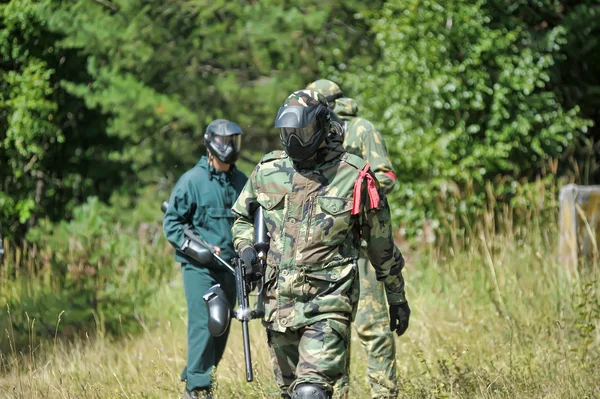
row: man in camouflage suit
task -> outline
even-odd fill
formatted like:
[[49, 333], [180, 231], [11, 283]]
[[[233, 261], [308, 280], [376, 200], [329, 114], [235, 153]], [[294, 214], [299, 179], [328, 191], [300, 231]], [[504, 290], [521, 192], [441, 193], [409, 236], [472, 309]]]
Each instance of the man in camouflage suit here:
[[[368, 356], [367, 373], [373, 398], [388, 398], [397, 396], [397, 385], [394, 338], [392, 332], [387, 328], [388, 320], [383, 284], [376, 279], [373, 270], [369, 263], [364, 246], [359, 259], [360, 297], [354, 324], [360, 340]], [[337, 84], [329, 80], [321, 79], [310, 84], [307, 88], [314, 90], [325, 96], [330, 106], [345, 128], [344, 144], [345, 150], [367, 161], [386, 195], [395, 187], [396, 180], [382, 135], [370, 121], [357, 116], [358, 106], [355, 100], [344, 97], [341, 89]], [[337, 383], [336, 390], [342, 395], [348, 390], [349, 378], [348, 373]]]
[[331, 397], [335, 382], [347, 372], [347, 352], [350, 336], [350, 325], [358, 299], [357, 263], [359, 258], [361, 239], [366, 243], [366, 250], [378, 280], [384, 282], [391, 320], [390, 328], [400, 335], [408, 328], [410, 311], [404, 295], [404, 282], [401, 272], [404, 261], [393, 240], [388, 203], [373, 174], [364, 160], [345, 151], [342, 145], [342, 132], [339, 125], [331, 123], [331, 112], [324, 96], [310, 90], [300, 90], [289, 96], [277, 115], [275, 127], [280, 129], [280, 136], [284, 150], [272, 152], [264, 156], [256, 167], [233, 207], [238, 216], [232, 228], [234, 246], [250, 271], [256, 260], [256, 252], [253, 247], [253, 215], [258, 207], [263, 207], [266, 227], [271, 240], [264, 277], [263, 302], [265, 310], [264, 320], [276, 379], [284, 397], [325, 399]]

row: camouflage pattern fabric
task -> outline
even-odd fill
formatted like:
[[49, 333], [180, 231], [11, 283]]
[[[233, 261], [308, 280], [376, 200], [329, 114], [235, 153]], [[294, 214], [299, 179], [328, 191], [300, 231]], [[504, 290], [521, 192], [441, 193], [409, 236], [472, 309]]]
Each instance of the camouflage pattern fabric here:
[[344, 146], [347, 151], [353, 154], [361, 157], [367, 161], [382, 187], [385, 193], [391, 192], [396, 184], [395, 176], [391, 162], [389, 158], [385, 142], [382, 135], [371, 122], [363, 118], [357, 116], [358, 110], [358, 105], [355, 100], [348, 98], [340, 98], [335, 101], [334, 111], [337, 115], [345, 124], [345, 133]]
[[[362, 251], [359, 263], [360, 289], [360, 298], [354, 324], [361, 343], [367, 355], [367, 375], [371, 388], [372, 398], [395, 398], [397, 394], [396, 359], [395, 345], [393, 332], [389, 330], [389, 317], [387, 307], [383, 293], [383, 285], [377, 281], [364, 251]], [[393, 170], [382, 135], [372, 123], [363, 118], [357, 117], [358, 105], [352, 98], [342, 98], [335, 101], [334, 111], [345, 123], [346, 129], [344, 139], [344, 147], [348, 152], [360, 156], [368, 162], [386, 194], [392, 191], [397, 181], [391, 178]], [[349, 384], [349, 376], [347, 372], [344, 377], [337, 382], [336, 391], [347, 392]]]
[[[313, 90], [326, 97], [330, 109], [333, 109], [336, 100], [343, 95], [341, 90], [339, 86], [333, 82], [329, 80], [324, 79], [320, 79], [308, 85], [307, 89]], [[339, 130], [339, 134], [343, 134], [343, 127], [344, 123], [333, 111], [331, 114], [331, 123], [335, 126], [336, 130]]]
[[[385, 300], [383, 283], [377, 281], [365, 252], [361, 251], [359, 262], [360, 298], [354, 324], [361, 343], [367, 355], [367, 375], [371, 388], [372, 398], [388, 398], [397, 396], [396, 353], [393, 333], [389, 329], [389, 317]], [[344, 146], [347, 151], [362, 158], [368, 162], [386, 194], [392, 191], [396, 183], [395, 177], [383, 137], [373, 124], [365, 119], [358, 117], [358, 103], [350, 98], [338, 98], [331, 105], [335, 113], [345, 126]], [[341, 90], [338, 85], [331, 81], [323, 79], [312, 83], [308, 87], [326, 96], [341, 95]], [[337, 397], [346, 397], [349, 389], [349, 368], [343, 377], [337, 381], [335, 388]]]
[[341, 88], [334, 82], [330, 80], [324, 79], [320, 79], [308, 85], [307, 88], [318, 92], [326, 97], [328, 101], [332, 102], [331, 101], [343, 96]]
[[323, 385], [327, 391], [332, 392], [334, 384], [346, 371], [346, 366], [348, 362], [347, 351], [350, 330], [348, 323], [337, 320], [323, 320], [308, 326], [295, 330], [289, 329], [282, 333], [268, 330], [268, 339], [271, 356], [271, 360], [276, 380], [282, 395], [287, 394], [291, 396], [296, 386], [302, 383], [313, 383]]
[[317, 92], [312, 90], [304, 89], [295, 92], [288, 96], [282, 106], [297, 106], [308, 107], [316, 105], [320, 103], [328, 107], [328, 103], [325, 97], [321, 94]]
[[[362, 251], [358, 264], [360, 283], [360, 296], [354, 324], [359, 339], [367, 355], [367, 376], [371, 389], [371, 398], [396, 398], [398, 393], [396, 371], [395, 347], [393, 334], [389, 329], [389, 317], [382, 284], [376, 280], [373, 270], [364, 251]], [[335, 384], [336, 397], [346, 398], [349, 390], [349, 368], [344, 376]], [[350, 346], [349, 348], [348, 358], [350, 358]]]
[[[324, 320], [349, 323], [356, 308], [358, 293], [357, 265], [359, 256], [361, 234], [367, 245], [367, 252], [374, 269], [377, 280], [383, 281], [388, 302], [393, 305], [405, 302], [404, 283], [401, 273], [403, 262], [402, 255], [393, 242], [389, 206], [382, 191], [379, 207], [368, 211], [366, 207], [357, 215], [352, 216], [353, 190], [361, 169], [366, 165], [362, 159], [344, 151], [340, 142], [333, 140], [318, 152], [312, 166], [294, 165], [284, 152], [278, 151], [266, 155], [256, 167], [232, 209], [238, 216], [232, 229], [234, 246], [239, 253], [253, 244], [252, 214], [259, 205], [264, 208], [265, 220], [271, 243], [267, 259], [263, 297], [265, 312], [264, 322], [269, 330], [276, 332], [296, 331]], [[327, 387], [330, 381], [322, 375], [319, 383]], [[367, 198], [366, 185], [363, 198]]]

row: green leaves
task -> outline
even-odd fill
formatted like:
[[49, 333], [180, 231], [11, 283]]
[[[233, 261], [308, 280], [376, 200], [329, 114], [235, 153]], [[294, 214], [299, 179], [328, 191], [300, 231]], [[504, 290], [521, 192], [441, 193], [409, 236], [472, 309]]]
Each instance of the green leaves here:
[[[64, 140], [60, 130], [52, 123], [57, 104], [47, 99], [52, 95], [53, 91], [51, 87], [50, 78], [54, 71], [48, 68], [45, 62], [34, 58], [24, 65], [21, 72], [9, 71], [2, 75], [2, 81], [8, 88], [1, 105], [8, 110], [8, 118], [10, 122], [4, 141], [5, 148], [13, 148], [22, 158], [29, 159], [35, 155], [38, 162], [44, 155], [44, 143], [60, 142]], [[30, 164], [29, 169], [35, 166]]]
[[[588, 182], [597, 172], [592, 160], [596, 153], [592, 140], [598, 132], [589, 119], [600, 120], [598, 38], [600, 9], [594, 0], [588, 0], [572, 5], [556, 0], [524, 1], [489, 0], [446, 2], [434, 0], [321, 2], [300, 0], [291, 4], [270, 0], [234, 2], [224, 0], [176, 2], [117, 0], [109, 2], [11, 0], [0, 5], [0, 166], [0, 197], [5, 231], [18, 237], [43, 214], [59, 221], [90, 194], [106, 201], [116, 192], [132, 195], [141, 187], [175, 179], [203, 154], [203, 130], [215, 118], [233, 119], [245, 130], [244, 148], [254, 155], [278, 148], [272, 120], [284, 97], [325, 74], [340, 83], [345, 92], [358, 95], [362, 112], [383, 130], [403, 187], [396, 200], [411, 205], [412, 212], [401, 211], [403, 224], [417, 223], [425, 215], [437, 215], [443, 188], [455, 183], [459, 189], [499, 177], [511, 179], [534, 179], [549, 158], [557, 158], [580, 145], [576, 159]], [[477, 188], [465, 208], [474, 213], [485, 195]]]
[[[484, 182], [500, 175], [510, 179], [534, 178], [549, 157], [558, 157], [592, 123], [578, 116], [577, 109], [564, 108], [549, 84], [552, 68], [566, 42], [566, 30], [560, 26], [540, 32], [512, 15], [507, 9], [492, 8], [491, 1], [449, 3], [417, 0], [389, 3], [368, 18], [383, 57], [371, 68], [355, 64], [352, 71], [339, 76], [346, 82], [351, 84], [365, 106], [368, 115], [381, 122], [402, 187], [395, 198], [401, 208], [409, 204], [411, 211], [399, 210], [399, 222], [404, 226], [422, 223], [423, 218], [447, 218], [446, 209], [472, 216], [481, 210], [478, 206], [486, 196], [482, 188]], [[472, 184], [477, 188], [465, 201], [465, 208], [446, 207], [444, 188], [449, 183], [458, 185], [459, 193]], [[362, 79], [367, 75], [375, 75], [377, 79]]]
[[[12, 279], [13, 292], [7, 293], [6, 300], [16, 315], [10, 321], [0, 316], [0, 324], [11, 322], [19, 345], [26, 345], [25, 339], [33, 332], [39, 338], [59, 336], [68, 337], [79, 334], [101, 331], [116, 335], [140, 330], [139, 318], [143, 318], [148, 300], [171, 276], [173, 270], [172, 249], [164, 240], [160, 226], [156, 221], [156, 202], [146, 199], [144, 206], [153, 206], [154, 212], [151, 223], [140, 223], [140, 215], [125, 214], [118, 206], [110, 207], [99, 202], [97, 198], [90, 198], [87, 203], [74, 209], [73, 220], [54, 224], [45, 219], [36, 227], [29, 230], [28, 241], [36, 248], [27, 256], [18, 256], [7, 259], [8, 279]], [[25, 320], [26, 316], [37, 321], [33, 326]], [[155, 199], [158, 192], [147, 193]], [[55, 323], [60, 313], [62, 322]], [[129, 222], [133, 218], [137, 223]]]

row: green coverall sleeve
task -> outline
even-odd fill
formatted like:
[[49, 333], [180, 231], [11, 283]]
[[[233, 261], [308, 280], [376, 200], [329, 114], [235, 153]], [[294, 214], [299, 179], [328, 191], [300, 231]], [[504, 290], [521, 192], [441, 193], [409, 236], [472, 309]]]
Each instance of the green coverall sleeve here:
[[[366, 210], [366, 206], [363, 211], [362, 236], [367, 244], [367, 252], [369, 259], [375, 270], [377, 280], [384, 282], [388, 301], [390, 305], [400, 304], [406, 302], [404, 290], [404, 280], [401, 272], [404, 265], [404, 260], [400, 251], [394, 243], [391, 220], [390, 211], [388, 203], [384, 193], [380, 189], [380, 204], [378, 208]], [[365, 189], [364, 198], [368, 198], [368, 194]]]
[[184, 241], [184, 228], [189, 224], [197, 206], [192, 195], [193, 192], [189, 186], [190, 181], [183, 176], [177, 183], [171, 194], [168, 207], [163, 219], [163, 230], [166, 238], [176, 249], [180, 249]]
[[253, 246], [254, 236], [253, 214], [259, 205], [257, 201], [257, 195], [255, 189], [255, 179], [256, 173], [260, 165], [257, 166], [247, 181], [238, 198], [231, 209], [237, 216], [232, 227], [232, 234], [234, 247], [240, 255], [244, 249]]

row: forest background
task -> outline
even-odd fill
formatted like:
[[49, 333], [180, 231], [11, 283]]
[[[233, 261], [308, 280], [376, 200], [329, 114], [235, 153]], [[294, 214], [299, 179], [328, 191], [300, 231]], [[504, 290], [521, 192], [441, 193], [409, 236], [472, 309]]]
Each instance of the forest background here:
[[[55, 392], [57, 396], [115, 393], [126, 396], [159, 397], [175, 392], [176, 378], [171, 375], [165, 386], [155, 382], [175, 365], [162, 359], [115, 377], [132, 362], [130, 353], [112, 370], [86, 381], [98, 357], [121, 354], [140, 343], [140, 337], [179, 337], [166, 358], [182, 358], [185, 332], [180, 278], [161, 230], [160, 201], [167, 198], [175, 180], [205, 153], [201, 137], [207, 124], [217, 117], [236, 121], [244, 129], [242, 170], [248, 173], [264, 153], [279, 148], [277, 132], [272, 128], [275, 112], [288, 94], [319, 78], [331, 78], [360, 103], [360, 114], [374, 122], [383, 134], [400, 183], [390, 199], [398, 240], [412, 261], [407, 272], [417, 311], [413, 338], [402, 346], [410, 361], [402, 368], [407, 397], [480, 396], [600, 395], [593, 382], [598, 380], [598, 362], [600, 306], [596, 259], [574, 275], [566, 275], [556, 257], [558, 190], [564, 183], [595, 184], [600, 178], [597, 155], [600, 132], [600, 3], [596, 0], [496, 0], [288, 1], [12, 0], [0, 2], [0, 220], [6, 251], [0, 270], [0, 387], [9, 395]], [[225, 380], [221, 388], [232, 395], [269, 397], [272, 381], [265, 370], [263, 383], [250, 394]], [[354, 389], [367, 392], [358, 363]], [[56, 372], [71, 376], [68, 382], [55, 382]], [[538, 337], [545, 337], [550, 346], [540, 349]], [[150, 346], [135, 349], [141, 353], [153, 351]], [[493, 349], [512, 355], [506, 360]], [[481, 342], [468, 350], [465, 343]]]

